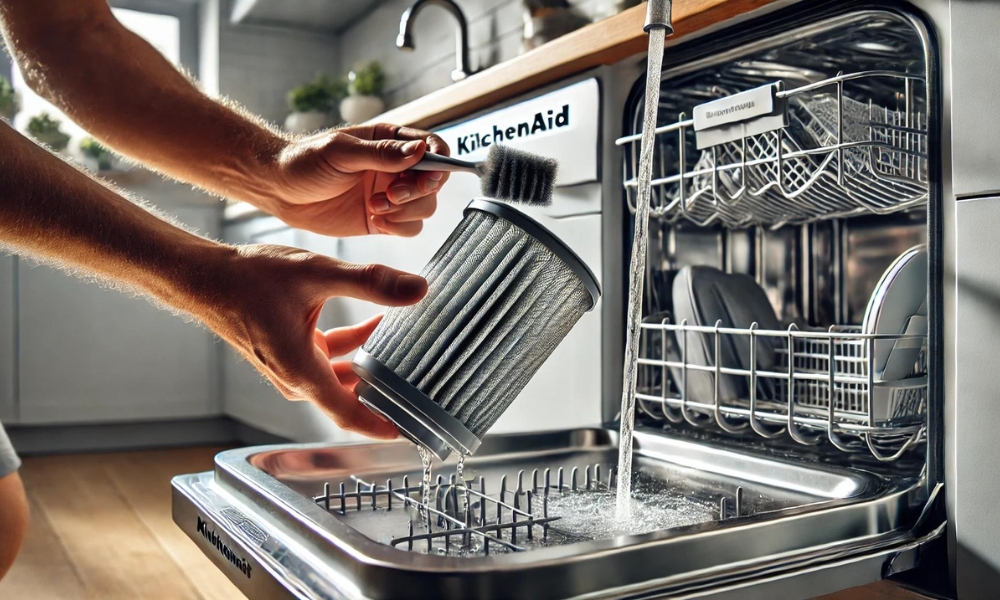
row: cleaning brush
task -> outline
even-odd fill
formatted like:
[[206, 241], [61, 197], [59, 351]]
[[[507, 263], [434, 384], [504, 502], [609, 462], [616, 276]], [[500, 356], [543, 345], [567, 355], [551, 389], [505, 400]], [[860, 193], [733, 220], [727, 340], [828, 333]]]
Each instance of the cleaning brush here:
[[403, 434], [444, 460], [453, 450], [464, 455], [475, 453], [483, 435], [499, 418], [584, 313], [594, 308], [601, 294], [597, 279], [580, 258], [551, 232], [516, 209], [492, 200], [473, 200], [466, 209], [463, 219], [423, 271], [429, 287], [426, 297], [413, 306], [391, 308], [353, 360], [353, 367], [362, 380], [355, 389], [363, 403], [393, 421]]
[[481, 178], [483, 195], [491, 198], [530, 205], [547, 205], [551, 203], [553, 188], [557, 173], [557, 161], [555, 160], [499, 144], [495, 144], [490, 147], [487, 159], [480, 163], [472, 162], [427, 152], [421, 161], [410, 170], [461, 172], [471, 173]]

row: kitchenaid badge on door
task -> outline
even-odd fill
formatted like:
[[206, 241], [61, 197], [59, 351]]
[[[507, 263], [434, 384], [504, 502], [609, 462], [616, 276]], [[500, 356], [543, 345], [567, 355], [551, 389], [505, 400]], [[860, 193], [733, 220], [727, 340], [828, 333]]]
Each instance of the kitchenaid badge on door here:
[[597, 79], [591, 78], [437, 132], [449, 145], [452, 156], [465, 160], [483, 161], [494, 142], [556, 159], [559, 163], [559, 171], [555, 182], [556, 186], [580, 184], [597, 180], [600, 103], [599, 85]]

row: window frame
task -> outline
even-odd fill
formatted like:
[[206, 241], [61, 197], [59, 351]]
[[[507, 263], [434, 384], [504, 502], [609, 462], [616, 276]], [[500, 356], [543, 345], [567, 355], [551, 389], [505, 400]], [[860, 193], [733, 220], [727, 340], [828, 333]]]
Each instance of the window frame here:
[[113, 8], [125, 9], [140, 12], [170, 16], [177, 18], [179, 22], [179, 65], [196, 79], [200, 79], [199, 44], [199, 0], [109, 0], [109, 5]]

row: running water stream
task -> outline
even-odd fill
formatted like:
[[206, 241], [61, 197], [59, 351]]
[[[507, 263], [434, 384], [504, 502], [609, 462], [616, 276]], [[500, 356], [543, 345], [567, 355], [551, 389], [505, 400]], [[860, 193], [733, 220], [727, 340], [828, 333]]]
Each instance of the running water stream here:
[[[432, 495], [431, 491], [432, 483], [432, 453], [424, 447], [416, 444], [417, 452], [422, 464], [422, 475], [420, 499], [422, 507], [431, 507]], [[465, 497], [464, 462], [467, 456], [459, 454], [456, 468], [455, 487], [456, 493], [455, 497], [457, 501], [456, 510], [460, 519], [466, 510]], [[423, 519], [423, 509], [421, 515]]]
[[661, 72], [665, 33], [663, 28], [656, 27], [649, 31], [648, 61], [640, 158], [637, 176], [637, 196], [633, 244], [631, 257], [624, 370], [624, 383], [622, 396], [620, 442], [616, 506], [616, 518], [621, 522], [629, 520], [632, 512], [632, 435], [635, 417], [634, 413], [638, 352], [641, 330], [643, 286], [647, 255], [649, 211], [656, 122], [659, 99]]
[[422, 474], [421, 491], [421, 502], [422, 506], [429, 506], [431, 492], [432, 462], [432, 456], [431, 452], [417, 443], [417, 451], [421, 461], [423, 470]]
[[466, 486], [466, 482], [464, 478], [464, 463], [466, 456], [463, 454], [459, 454], [456, 466], [456, 506], [458, 518], [462, 520], [467, 509], [467, 505], [465, 501]]

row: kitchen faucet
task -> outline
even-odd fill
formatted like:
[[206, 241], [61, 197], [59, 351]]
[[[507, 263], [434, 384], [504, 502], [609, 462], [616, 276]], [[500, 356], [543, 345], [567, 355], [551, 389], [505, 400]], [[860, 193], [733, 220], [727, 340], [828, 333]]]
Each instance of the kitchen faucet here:
[[427, 5], [436, 5], [449, 11], [458, 20], [458, 28], [456, 38], [456, 66], [451, 75], [453, 81], [460, 81], [473, 73], [469, 65], [468, 22], [460, 7], [452, 0], [416, 0], [413, 5], [402, 14], [400, 24], [400, 31], [396, 41], [397, 47], [403, 50], [411, 51], [415, 49], [412, 33], [412, 26], [419, 12]]

